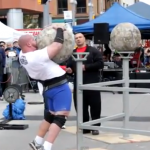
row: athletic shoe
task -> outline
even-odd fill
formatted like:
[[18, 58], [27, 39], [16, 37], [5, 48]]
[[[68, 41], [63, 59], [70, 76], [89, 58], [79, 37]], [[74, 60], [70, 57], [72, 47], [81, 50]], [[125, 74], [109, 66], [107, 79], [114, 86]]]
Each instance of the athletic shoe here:
[[66, 128], [65, 124], [63, 127], [62, 125], [62, 129], [66, 129]]
[[38, 144], [34, 141], [33, 140], [30, 144], [29, 142], [29, 146], [34, 150], [44, 150], [43, 146]]

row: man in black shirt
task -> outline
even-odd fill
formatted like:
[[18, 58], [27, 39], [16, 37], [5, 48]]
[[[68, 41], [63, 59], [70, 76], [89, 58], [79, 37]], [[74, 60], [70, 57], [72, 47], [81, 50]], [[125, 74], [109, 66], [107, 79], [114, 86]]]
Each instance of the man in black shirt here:
[[[101, 52], [97, 49], [93, 47], [89, 46], [86, 45], [86, 43], [84, 35], [80, 33], [79, 33], [75, 35], [76, 45], [77, 43], [77, 49], [74, 50], [74, 52], [89, 52], [89, 55], [87, 56], [87, 60], [83, 62], [83, 84], [97, 83], [100, 82], [100, 69], [102, 69], [104, 67], [103, 60]], [[86, 90], [84, 90], [83, 93], [83, 122], [87, 122], [90, 120], [90, 116], [92, 120], [99, 119], [101, 115], [101, 98], [100, 91]], [[71, 57], [70, 60], [68, 62], [66, 72], [71, 75], [72, 74], [74, 74], [74, 94], [73, 92], [74, 103], [76, 111], [77, 111], [77, 94], [76, 96], [77, 85], [76, 80], [77, 82], [76, 71], [76, 63]], [[83, 130], [83, 134], [90, 133], [90, 132], [94, 135], [98, 135], [99, 133], [99, 131], [95, 130], [89, 131], [91, 130]], [[100, 122], [99, 124], [95, 124], [96, 126], [100, 126]], [[89, 113], [89, 107], [90, 109], [90, 115]]]
[[4, 49], [0, 48], [0, 100], [4, 100], [2, 98], [3, 93], [2, 92], [2, 85], [1, 84], [3, 80], [4, 69], [6, 61], [5, 63], [6, 59], [6, 58], [5, 54]]

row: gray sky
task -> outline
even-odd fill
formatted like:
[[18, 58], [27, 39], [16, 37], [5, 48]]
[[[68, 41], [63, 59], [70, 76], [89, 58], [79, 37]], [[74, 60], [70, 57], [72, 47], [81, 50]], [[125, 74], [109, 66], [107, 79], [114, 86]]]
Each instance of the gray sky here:
[[150, 0], [139, 0], [142, 2], [146, 3], [150, 5]]

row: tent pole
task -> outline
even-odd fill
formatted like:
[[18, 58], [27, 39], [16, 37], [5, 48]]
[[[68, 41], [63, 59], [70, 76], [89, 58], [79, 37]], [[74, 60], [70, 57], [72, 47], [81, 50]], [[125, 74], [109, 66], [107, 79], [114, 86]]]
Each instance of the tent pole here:
[[120, 0], [120, 5], [123, 5], [123, 0]]
[[93, 18], [93, 13], [94, 15], [93, 10], [93, 0], [89, 0], [88, 7], [89, 5], [89, 20], [92, 20]]
[[72, 5], [72, 18], [73, 20], [72, 25], [75, 26], [76, 24], [76, 15], [77, 1], [75, 0], [70, 0], [70, 4]]
[[49, 0], [46, 2], [47, 3], [43, 5], [43, 27], [48, 26], [50, 22], [48, 21], [50, 21], [49, 14]]

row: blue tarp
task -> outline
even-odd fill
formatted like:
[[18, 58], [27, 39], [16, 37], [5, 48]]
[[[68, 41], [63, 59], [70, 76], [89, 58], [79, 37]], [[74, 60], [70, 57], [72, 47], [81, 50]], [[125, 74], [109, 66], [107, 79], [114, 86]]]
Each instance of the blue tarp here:
[[10, 118], [9, 111], [9, 104], [8, 104], [3, 112], [3, 116], [6, 117], [4, 118], [10, 120], [8, 119], [18, 120], [25, 120], [24, 111], [25, 111], [25, 107], [26, 103], [23, 101], [25, 100], [19, 99], [17, 100], [16, 101], [16, 102], [12, 104], [12, 117], [14, 118]]
[[125, 8], [118, 3], [114, 3], [111, 8], [110, 8], [103, 14], [99, 16], [95, 19], [89, 22], [85, 23], [81, 25], [75, 26], [73, 28], [74, 32], [91, 33], [93, 33], [94, 25], [96, 23], [109, 23], [109, 30], [111, 31], [117, 24], [125, 22], [129, 22], [134, 24], [135, 25], [140, 29], [150, 29], [150, 20], [143, 17]]

